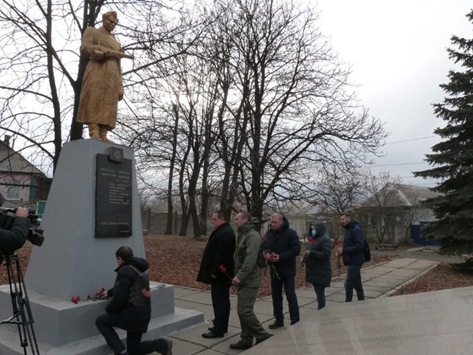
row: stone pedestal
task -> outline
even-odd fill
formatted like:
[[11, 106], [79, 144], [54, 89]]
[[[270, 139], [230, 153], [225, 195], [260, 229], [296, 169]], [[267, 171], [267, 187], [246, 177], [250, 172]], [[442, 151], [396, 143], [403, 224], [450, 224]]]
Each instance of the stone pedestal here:
[[[98, 292], [102, 287], [111, 288], [115, 276], [114, 270], [117, 266], [115, 252], [119, 247], [125, 245], [132, 248], [136, 256], [145, 257], [142, 233], [140, 211], [133, 150], [124, 146], [119, 146], [92, 139], [69, 142], [63, 147], [48, 198], [41, 226], [44, 230], [45, 241], [41, 247], [34, 247], [25, 278], [27, 287], [42, 294], [55, 297], [66, 301], [77, 296], [83, 297]], [[95, 238], [96, 161], [97, 154], [108, 154], [110, 146], [122, 148], [124, 157], [132, 160], [132, 237]]]
[[[133, 150], [127, 147], [114, 145], [101, 141], [91, 139], [71, 142], [64, 145], [56, 170], [41, 226], [44, 230], [45, 241], [41, 247], [34, 246], [25, 277], [25, 282], [35, 323], [34, 328], [42, 354], [69, 354], [98, 355], [111, 353], [95, 326], [95, 318], [104, 312], [106, 301], [72, 303], [70, 298], [79, 296], [84, 299], [89, 295], [94, 295], [103, 287], [109, 288], [113, 286], [116, 265], [115, 251], [121, 246], [130, 246], [136, 256], [145, 257], [140, 211]], [[123, 149], [123, 158], [132, 160], [131, 188], [132, 214], [132, 232], [130, 237], [95, 238], [96, 154], [107, 154], [111, 146]], [[203, 315], [198, 312], [178, 309], [174, 308], [174, 290], [172, 286], [152, 283], [152, 320], [148, 332], [144, 338], [154, 337], [204, 321]], [[0, 325], [0, 355], [23, 354], [16, 331], [16, 327]], [[11, 302], [8, 286], [0, 286], [0, 320], [11, 315]]]

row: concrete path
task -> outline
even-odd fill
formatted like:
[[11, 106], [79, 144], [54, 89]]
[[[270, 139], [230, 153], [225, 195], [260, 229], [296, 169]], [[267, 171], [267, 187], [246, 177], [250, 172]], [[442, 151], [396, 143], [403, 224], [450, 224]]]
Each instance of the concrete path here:
[[[318, 352], [321, 347], [307, 348], [317, 339], [316, 332], [313, 339], [309, 338], [304, 330], [320, 318], [333, 315], [343, 309], [352, 312], [361, 307], [369, 307], [375, 303], [370, 300], [385, 297], [404, 284], [410, 282], [436, 265], [437, 261], [408, 258], [401, 258], [363, 269], [362, 276], [365, 294], [368, 301], [345, 304], [344, 276], [333, 280], [331, 287], [326, 289], [327, 305], [323, 310], [317, 312], [317, 303], [315, 293], [312, 288], [301, 288], [296, 291], [299, 303], [302, 322], [290, 327], [286, 316], [287, 327], [268, 331], [277, 335], [246, 352], [256, 354], [260, 348], [265, 350], [259, 354], [334, 354], [338, 353], [349, 354], [366, 354], [348, 347], [348, 352]], [[207, 323], [167, 335], [174, 342], [173, 355], [208, 355], [237, 354], [242, 352], [229, 349], [229, 344], [237, 342], [239, 338], [240, 330], [238, 317], [236, 313], [236, 295], [231, 295], [232, 308], [229, 325], [229, 331], [224, 338], [206, 339], [200, 335], [208, 331], [213, 314], [210, 292], [194, 289], [175, 286], [175, 307], [187, 308], [203, 312]], [[271, 296], [256, 301], [255, 310], [258, 318], [266, 329], [273, 321]], [[290, 339], [291, 346], [290, 350], [281, 345], [280, 339], [286, 338]], [[338, 336], [333, 334], [333, 344], [336, 345]], [[286, 314], [288, 310], [286, 302], [284, 308]], [[338, 335], [346, 336], [346, 332]], [[299, 333], [305, 336], [297, 337]], [[395, 300], [391, 298], [385, 301]], [[295, 349], [294, 341], [297, 345]], [[387, 354], [392, 352], [383, 352]]]

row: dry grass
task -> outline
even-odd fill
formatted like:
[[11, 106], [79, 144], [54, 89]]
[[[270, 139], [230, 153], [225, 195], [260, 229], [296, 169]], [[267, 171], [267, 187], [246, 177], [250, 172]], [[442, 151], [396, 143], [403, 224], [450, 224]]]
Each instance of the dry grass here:
[[[150, 276], [151, 280], [165, 283], [202, 289], [209, 289], [209, 285], [203, 284], [196, 281], [202, 254], [206, 244], [206, 240], [195, 240], [190, 237], [151, 235], [144, 238], [146, 257], [150, 264]], [[414, 282], [398, 290], [395, 295], [414, 293], [468, 286], [473, 286], [473, 276], [453, 270], [449, 264], [443, 262]], [[23, 248], [17, 251], [23, 271], [25, 274], [32, 247], [28, 241]], [[298, 261], [297, 265], [296, 288], [304, 287], [312, 287], [312, 285], [305, 282], [305, 270]], [[259, 293], [260, 297], [271, 294], [269, 268], [263, 275], [263, 281]], [[337, 258], [334, 251], [331, 258], [333, 277], [346, 273], [346, 268], [337, 263]], [[393, 256], [377, 255], [373, 257], [376, 264], [391, 260]], [[8, 280], [5, 267], [0, 267], [0, 284], [6, 284]], [[305, 251], [305, 244], [300, 250]], [[364, 267], [372, 266], [369, 262]]]
[[[196, 281], [197, 275], [200, 265], [202, 254], [207, 242], [206, 240], [196, 240], [190, 237], [169, 236], [161, 235], [149, 235], [144, 238], [146, 257], [150, 265], [150, 280], [176, 285], [184, 286], [201, 289], [209, 289], [209, 285], [203, 284]], [[16, 252], [20, 258], [23, 273], [25, 273], [27, 268], [29, 257], [33, 246], [28, 241], [25, 246]], [[263, 280], [259, 292], [259, 297], [271, 295], [269, 268], [263, 274]], [[305, 282], [305, 270], [298, 261], [297, 266], [298, 268], [296, 276], [296, 288], [305, 286], [312, 287], [312, 285]], [[332, 257], [332, 268], [334, 277], [346, 273], [346, 268], [342, 266], [338, 267], [337, 258], [334, 251]], [[4, 284], [8, 282], [6, 268], [0, 268], [0, 284]], [[388, 256], [375, 256], [375, 264], [392, 259]], [[305, 251], [305, 244], [300, 250]], [[368, 262], [364, 267], [371, 266]]]
[[402, 295], [448, 289], [471, 286], [473, 286], [473, 275], [453, 270], [451, 265], [447, 263], [441, 263], [410, 284], [404, 286], [395, 292], [392, 296]]

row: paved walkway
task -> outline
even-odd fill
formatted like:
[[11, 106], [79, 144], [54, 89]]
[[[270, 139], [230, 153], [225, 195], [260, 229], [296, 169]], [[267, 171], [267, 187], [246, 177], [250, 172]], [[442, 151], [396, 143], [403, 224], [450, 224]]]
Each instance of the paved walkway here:
[[[289, 322], [286, 318], [286, 327], [268, 332], [277, 335], [245, 352], [249, 354], [360, 354], [375, 353], [362, 348], [353, 348], [353, 344], [349, 340], [344, 349], [337, 349], [338, 342], [346, 341], [345, 337], [356, 338], [357, 327], [365, 324], [353, 323], [353, 319], [357, 317], [356, 309], [365, 309], [359, 316], [364, 316], [367, 307], [378, 323], [381, 321], [379, 314], [390, 307], [385, 306], [385, 301], [394, 304], [400, 297], [390, 298], [380, 302], [371, 301], [387, 296], [400, 286], [413, 280], [437, 264], [437, 261], [408, 258], [401, 258], [363, 269], [362, 276], [365, 294], [367, 301], [363, 302], [354, 301], [350, 304], [345, 304], [344, 281], [344, 276], [333, 280], [331, 287], [326, 289], [327, 305], [323, 310], [317, 312], [317, 305], [315, 293], [312, 288], [302, 288], [297, 290], [301, 316], [301, 321], [293, 326], [288, 326]], [[175, 286], [175, 306], [203, 312], [207, 323], [189, 329], [185, 329], [168, 335], [174, 342], [173, 354], [178, 355], [208, 355], [237, 354], [242, 352], [229, 349], [229, 344], [237, 342], [240, 334], [239, 321], [236, 312], [236, 295], [231, 295], [232, 308], [229, 325], [229, 331], [224, 338], [210, 339], [205, 339], [200, 335], [206, 331], [214, 314], [211, 303], [210, 292], [194, 289]], [[256, 302], [255, 309], [258, 318], [266, 329], [273, 320], [271, 295]], [[320, 340], [321, 334], [317, 326], [325, 318], [330, 319], [326, 332], [332, 332], [330, 336]], [[335, 325], [334, 317], [340, 321], [340, 316], [346, 314], [352, 317], [342, 322], [349, 322], [341, 328]], [[384, 350], [376, 354], [419, 354], [422, 352], [390, 352]], [[284, 309], [287, 313], [287, 302]], [[374, 308], [379, 310], [373, 314]], [[312, 329], [308, 335], [307, 329]], [[330, 337], [331, 343], [326, 342]], [[407, 307], [401, 308], [404, 312]]]

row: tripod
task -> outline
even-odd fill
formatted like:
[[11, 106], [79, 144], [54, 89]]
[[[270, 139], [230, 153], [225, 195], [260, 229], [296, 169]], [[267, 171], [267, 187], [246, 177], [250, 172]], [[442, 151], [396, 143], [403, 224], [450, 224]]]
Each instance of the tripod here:
[[28, 355], [27, 348], [30, 344], [31, 348], [31, 354], [36, 355], [40, 355], [33, 326], [34, 322], [24, 281], [20, 266], [18, 255], [0, 254], [0, 265], [5, 259], [5, 264], [7, 268], [13, 312], [12, 316], [4, 320], [0, 321], [0, 324], [16, 324], [18, 327], [18, 332], [20, 339], [20, 343], [25, 355]]

